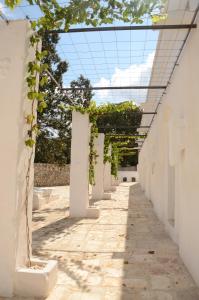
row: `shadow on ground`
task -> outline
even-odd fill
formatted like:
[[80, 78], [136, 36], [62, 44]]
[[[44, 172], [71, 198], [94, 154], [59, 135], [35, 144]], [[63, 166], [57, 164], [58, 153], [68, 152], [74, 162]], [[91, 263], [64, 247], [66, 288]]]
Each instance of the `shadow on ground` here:
[[[57, 285], [50, 300], [84, 299], [101, 300], [199, 300], [198, 290], [182, 262], [179, 256], [177, 247], [171, 240], [165, 231], [164, 227], [154, 213], [152, 204], [144, 195], [138, 183], [132, 183], [132, 185], [124, 184], [118, 187], [117, 192], [112, 194], [113, 199], [97, 201], [96, 205], [101, 209], [101, 216], [98, 220], [65, 217], [67, 212], [64, 208], [46, 208], [45, 213], [46, 219], [42, 220], [43, 210], [34, 217], [40, 219], [42, 225], [33, 232], [33, 254], [46, 259], [57, 259], [59, 268]], [[58, 297], [60, 288], [62, 296]], [[47, 218], [52, 214], [53, 218]]]

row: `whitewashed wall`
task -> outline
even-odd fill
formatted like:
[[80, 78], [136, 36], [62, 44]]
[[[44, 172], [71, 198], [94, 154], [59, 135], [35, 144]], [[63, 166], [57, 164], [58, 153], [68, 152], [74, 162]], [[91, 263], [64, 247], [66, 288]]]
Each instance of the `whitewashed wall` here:
[[199, 286], [199, 236], [198, 232], [199, 226], [199, 28], [192, 31], [182, 54], [179, 67], [177, 66], [169, 87], [156, 116], [149, 134], [140, 153], [138, 170], [141, 184], [146, 193], [147, 197], [152, 200], [155, 209], [160, 219], [164, 222], [169, 233], [178, 244], [181, 257]]
[[[29, 49], [29, 40], [31, 32], [29, 21], [14, 21], [6, 24], [3, 20], [0, 24], [0, 35], [1, 39], [0, 46], [0, 102], [1, 106], [0, 111], [0, 296], [12, 296], [14, 292], [14, 280], [16, 269], [26, 265], [27, 254], [25, 205], [26, 175], [31, 150], [25, 146], [25, 140], [27, 136], [27, 126], [25, 118], [31, 111], [31, 107], [32, 103], [26, 99], [27, 91], [26, 78], [28, 61], [34, 59], [34, 51]], [[30, 230], [31, 230], [32, 210], [33, 174], [33, 161], [34, 157], [32, 157], [32, 164], [30, 177], [28, 214]]]

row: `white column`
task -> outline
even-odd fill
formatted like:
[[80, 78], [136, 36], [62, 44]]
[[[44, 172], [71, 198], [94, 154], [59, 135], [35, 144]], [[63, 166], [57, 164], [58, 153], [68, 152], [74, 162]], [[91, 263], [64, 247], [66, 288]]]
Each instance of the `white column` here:
[[[33, 165], [34, 155], [31, 156], [32, 149], [28, 148], [25, 144], [28, 129], [25, 118], [27, 114], [31, 114], [31, 108], [32, 102], [27, 99], [27, 87], [26, 83], [27, 69], [27, 64], [29, 60], [34, 58], [34, 51], [29, 49], [30, 25], [28, 21], [11, 21], [8, 25], [4, 22], [0, 22], [0, 33], [1, 37], [0, 56], [0, 101], [1, 105], [0, 112], [0, 147], [1, 151], [0, 158], [0, 180], [1, 184], [0, 193], [0, 296], [10, 297], [16, 294], [23, 296], [27, 295], [36, 296], [41, 296], [45, 294], [40, 293], [40, 284], [35, 288], [35, 280], [32, 276], [35, 270], [28, 269], [27, 262], [27, 218], [30, 231], [29, 237], [31, 250], [32, 199], [33, 195]], [[27, 171], [30, 159], [31, 160], [28, 193], [28, 211], [26, 217], [26, 189]], [[27, 269], [29, 273], [27, 277]], [[49, 280], [46, 280], [47, 285]], [[43, 287], [45, 290], [45, 283]]]
[[[111, 191], [112, 187], [111, 169], [111, 163], [107, 161], [104, 165], [104, 191], [106, 192]], [[112, 148], [110, 144], [109, 148], [108, 155], [111, 155]]]
[[21, 233], [19, 230], [21, 224], [25, 223], [25, 214], [19, 209], [23, 207], [24, 200], [25, 182], [25, 172], [27, 168], [27, 159], [29, 156], [29, 152], [25, 146], [25, 137], [26, 131], [25, 116], [25, 112], [30, 109], [28, 101], [22, 94], [25, 94], [25, 79], [26, 49], [25, 45], [27, 37], [27, 24], [20, 22], [7, 25], [3, 22], [0, 22], [1, 41], [0, 54], [0, 101], [1, 105], [0, 114], [0, 146], [1, 150], [0, 161], [0, 180], [1, 184], [0, 193], [0, 282], [0, 296], [11, 296], [14, 292], [14, 273], [17, 265], [25, 264], [27, 256], [25, 228], [21, 228]]
[[98, 156], [97, 159], [97, 163], [95, 166], [94, 173], [95, 171], [95, 184], [92, 188], [92, 198], [96, 200], [98, 200], [103, 199], [104, 193], [104, 161], [103, 163], [104, 157], [104, 134], [102, 133], [101, 132], [95, 140], [94, 145], [94, 146]]
[[118, 176], [116, 179], [115, 176], [112, 175], [112, 186], [118, 186], [119, 184]]
[[[106, 162], [104, 165], [104, 191], [107, 192], [113, 192], [117, 189], [116, 188], [115, 186], [112, 186], [112, 181], [111, 168], [111, 164], [110, 162]], [[110, 144], [109, 147], [108, 155], [111, 156], [112, 151], [112, 147]], [[104, 196], [105, 199], [110, 199], [109, 195], [105, 193]]]
[[70, 217], [98, 217], [99, 211], [93, 208], [89, 208], [89, 152], [90, 150], [89, 145], [90, 137], [90, 133], [89, 114], [82, 114], [79, 112], [73, 111], [72, 116], [72, 131], [71, 154], [70, 182]]

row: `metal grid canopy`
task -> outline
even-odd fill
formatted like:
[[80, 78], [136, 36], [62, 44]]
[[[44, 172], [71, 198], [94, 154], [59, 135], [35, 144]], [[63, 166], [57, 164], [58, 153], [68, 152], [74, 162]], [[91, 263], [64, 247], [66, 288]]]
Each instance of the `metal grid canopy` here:
[[[172, 80], [172, 76], [176, 68], [179, 64], [179, 59], [183, 49], [189, 36], [191, 29], [187, 31], [181, 30], [173, 31], [169, 30], [160, 32], [157, 44], [150, 81], [151, 86], [156, 81], [156, 77], [159, 76], [159, 83], [169, 85]], [[168, 17], [164, 24], [186, 23], [194, 24], [196, 18], [199, 10], [199, 1], [197, 0], [189, 1], [184, 0], [180, 1], [169, 1], [168, 10]], [[154, 91], [148, 90], [146, 101], [142, 106], [145, 112], [152, 110], [157, 113], [160, 104], [163, 96], [166, 92], [166, 90], [162, 93], [159, 91]], [[149, 129], [139, 129], [140, 133], [146, 134], [149, 132], [155, 116], [143, 115], [142, 118], [141, 126], [149, 126]], [[167, 47], [167, 51], [165, 53], [168, 57], [163, 64], [160, 58], [161, 47]], [[139, 142], [140, 148], [144, 144], [144, 140]], [[177, 57], [173, 60], [171, 54], [173, 54]], [[158, 72], [161, 65], [162, 72], [160, 73]], [[168, 44], [168, 37], [170, 38], [170, 42]]]
[[[83, 23], [79, 28], [75, 27], [71, 27], [70, 31], [66, 33], [59, 31], [60, 35], [60, 40], [57, 47], [60, 56], [69, 62], [69, 71], [63, 76], [65, 89], [70, 89], [70, 82], [82, 74], [90, 80], [95, 92], [94, 98], [98, 103], [107, 102], [119, 102], [127, 100], [134, 100], [138, 103], [144, 102], [147, 98], [144, 108], [147, 113], [147, 106], [150, 107], [148, 111], [153, 112], [157, 112], [157, 106], [162, 96], [165, 91], [183, 46], [191, 29], [195, 26], [193, 20], [196, 13], [199, 0], [170, 0], [167, 8], [168, 16], [167, 20], [160, 25], [152, 26], [151, 21], [146, 17], [143, 18], [143, 25], [114, 23], [113, 26], [105, 26], [98, 28], [93, 28], [89, 27], [85, 28]], [[36, 4], [31, 6], [24, 1], [15, 9], [16, 13], [10, 12], [0, 0], [1, 6], [4, 14], [7, 19], [28, 18], [32, 20], [41, 16], [41, 12]], [[142, 121], [142, 131], [147, 132], [155, 115], [153, 115], [144, 115]], [[68, 1], [59, 1], [60, 4], [67, 5]]]

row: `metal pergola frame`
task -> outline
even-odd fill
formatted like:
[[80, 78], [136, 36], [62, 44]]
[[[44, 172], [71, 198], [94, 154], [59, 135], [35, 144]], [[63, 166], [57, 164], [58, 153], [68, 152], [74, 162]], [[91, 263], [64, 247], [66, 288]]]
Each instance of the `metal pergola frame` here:
[[122, 133], [107, 133], [108, 136], [112, 137], [117, 136], [119, 136], [130, 137], [128, 136], [133, 137], [140, 137], [141, 138], [147, 136], [144, 134], [136, 134], [138, 133], [134, 134]]
[[[171, 81], [171, 79], [175, 70], [176, 66], [180, 65], [178, 64], [179, 60], [184, 48], [187, 41], [191, 32], [191, 29], [194, 28], [193, 25], [197, 25], [193, 22], [195, 22], [197, 15], [199, 11], [199, 3], [194, 13], [193, 17], [191, 21], [190, 26], [187, 33], [183, 43], [181, 47], [178, 55], [175, 62], [171, 72], [169, 78], [167, 85], [167, 86], [158, 103], [155, 110], [156, 114], [158, 113], [158, 109], [160, 104], [161, 104], [162, 98], [166, 93], [166, 89], [167, 89]], [[145, 133], [148, 134], [150, 130], [155, 117], [155, 114], [154, 114], [151, 121], [149, 126], [149, 130]], [[145, 139], [143, 139], [142, 144], [139, 146], [141, 147], [140, 150], [141, 150], [144, 144]], [[197, 28], [197, 27], [198, 26], [194, 27]]]
[[[188, 29], [189, 31], [193, 28], [197, 28], [197, 24], [193, 22], [189, 24], [173, 24], [143, 25], [121, 26], [114, 26], [83, 28], [78, 28], [70, 29], [67, 31], [60, 29], [61, 30], [56, 30], [48, 31], [49, 34], [71, 33], [92, 32], [114, 31], [124, 31], [131, 30], [129, 31], [144, 30], [169, 30], [184, 29]], [[154, 90], [158, 89], [162, 89], [166, 90], [166, 89], [168, 85], [164, 86], [146, 86], [138, 85], [136, 86], [112, 86], [104, 87], [106, 86], [95, 87], [91, 87], [91, 90], [124, 90], [133, 89], [137, 90], [148, 89], [146, 90], [154, 89]], [[67, 88], [63, 88], [61, 89], [65, 91], [78, 90], [87, 90], [83, 88], [73, 88], [69, 87]]]
[[147, 125], [148, 126], [138, 126], [140, 127], [134, 126], [125, 126], [125, 125], [123, 126], [119, 125], [121, 126], [114, 125], [116, 126], [112, 126], [106, 125], [108, 126], [99, 126], [98, 129], [136, 129], [143, 128], [147, 128], [151, 127]]
[[70, 33], [92, 32], [112, 31], [118, 31], [137, 30], [168, 30], [184, 29], [188, 29], [197, 28], [197, 24], [193, 24], [172, 24], [144, 25], [121, 26], [112, 26], [100, 27], [80, 28], [76, 28], [70, 29], [67, 31], [66, 31], [63, 29], [47, 31], [47, 32], [51, 34]]
[[[190, 24], [168, 24], [146, 25], [119, 26], [112, 26], [88, 28], [74, 28], [67, 31], [61, 29], [57, 30], [48, 31], [49, 34], [62, 34], [72, 33], [95, 32], [119, 31], [124, 31], [131, 30], [129, 31], [146, 30], [171, 30], [188, 29], [188, 31], [178, 55], [170, 75], [167, 85], [161, 86], [157, 85], [157, 86], [150, 85], [142, 86], [144, 85], [128, 86], [112, 86], [104, 87], [106, 86], [91, 87], [91, 90], [126, 90], [130, 89], [141, 90], [145, 89], [150, 90], [154, 89], [155, 90], [160, 89], [164, 90], [162, 96], [164, 95], [169, 84], [172, 76], [177, 65], [181, 54], [191, 31], [191, 29], [197, 28], [197, 24], [194, 23], [199, 9], [199, 4]], [[132, 126], [109, 126], [99, 127], [99, 129], [132, 129], [136, 129], [134, 128], [141, 129], [149, 129], [142, 134], [138, 134], [137, 137], [143, 137], [142, 144], [137, 148], [139, 152], [142, 147], [156, 115], [158, 111], [158, 108], [161, 102], [161, 97], [154, 112], [142, 112], [142, 114], [149, 114], [153, 115], [150, 125], [146, 126], [139, 126], [139, 128]], [[73, 88], [70, 87], [66, 88], [60, 88], [64, 91], [79, 90], [86, 90], [83, 88]], [[116, 133], [117, 136], [120, 133]]]
[[[46, 31], [49, 34], [62, 34], [73, 33], [94, 32], [119, 31], [124, 31], [151, 30], [167, 30], [188, 29], [188, 35], [187, 33], [188, 36], [191, 30], [192, 29], [197, 28], [197, 24], [195, 23], [194, 23], [199, 7], [198, 7], [194, 15], [194, 17], [191, 23], [189, 24], [167, 24], [145, 25], [141, 25], [119, 26], [107, 26], [101, 27], [79, 28], [75, 28], [67, 30], [67, 31], [63, 29]], [[164, 89], [164, 91], [167, 87], [168, 85], [169, 84], [161, 86], [157, 85], [153, 86], [146, 85], [146, 86], [139, 85], [133, 86], [108, 86], [92, 87], [91, 90], [117, 90], [138, 89], [136, 90], [143, 89]], [[69, 88], [63, 88], [61, 89], [65, 91], [76, 90], [85, 90], [82, 88], [73, 88], [67, 87]], [[179, 50], [181, 54], [183, 47]], [[187, 36], [183, 45], [184, 46], [185, 43], [187, 39]], [[179, 56], [178, 55], [177, 62], [179, 58]]]
[[[139, 89], [137, 90], [142, 89], [166, 89], [167, 86], [144, 86], [140, 85], [142, 86], [110, 86], [106, 87], [104, 86], [96, 87], [92, 87], [88, 89], [95, 90], [120, 90], [125, 89], [123, 90], [132, 89]], [[86, 90], [89, 88], [73, 88], [69, 87], [71, 88], [62, 88], [63, 91], [80, 90]]]
[[[99, 127], [99, 129], [132, 129], [136, 129], [134, 128], [141, 129], [149, 129], [141, 134], [137, 134], [137, 137], [143, 137], [143, 141], [140, 141], [142, 144], [137, 148], [141, 149], [147, 136], [149, 132], [156, 114], [157, 116], [159, 106], [161, 103], [163, 95], [165, 94], [170, 82], [176, 67], [179, 65], [178, 62], [190, 34], [191, 30], [197, 28], [197, 24], [195, 22], [197, 15], [199, 11], [199, 3], [189, 24], [165, 24], [143, 25], [117, 26], [90, 27], [88, 28], [73, 28], [66, 31], [64, 29], [45, 31], [49, 34], [59, 34], [76, 33], [97, 32], [120, 31], [130, 31], [153, 30], [183, 30], [187, 29], [188, 30], [182, 45], [180, 49], [179, 48], [179, 53], [174, 64], [168, 80], [167, 85], [162, 86], [157, 85], [157, 86], [150, 85], [142, 86], [144, 85], [128, 86], [110, 86], [106, 87], [104, 86], [92, 87], [91, 90], [143, 90], [143, 89], [150, 90], [154, 89], [155, 90], [164, 90], [160, 99], [157, 104], [156, 108], [154, 112], [140, 112], [144, 115], [153, 115], [150, 124], [147, 126], [142, 126], [142, 125], [138, 128], [134, 126], [109, 126]], [[64, 88], [60, 85], [49, 71], [46, 71], [51, 78], [56, 84], [59, 89], [64, 91], [79, 90], [85, 90], [85, 88], [75, 88], [67, 87], [69, 88]], [[9, 21], [3, 13], [1, 13], [0, 16], [5, 22], [9, 23]], [[121, 135], [123, 134], [115, 133], [117, 135]], [[114, 133], [110, 133], [112, 136]], [[132, 136], [136, 136], [133, 133]]]

